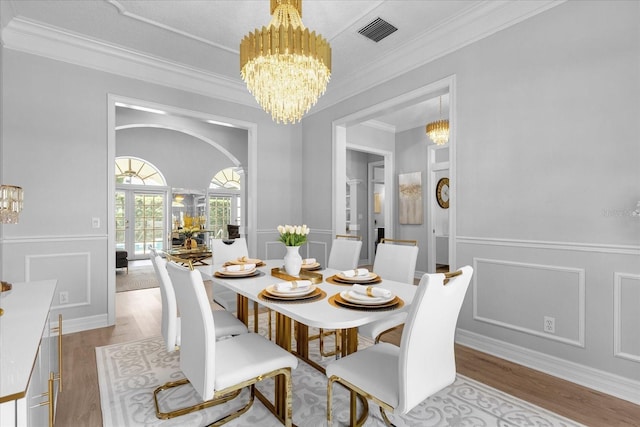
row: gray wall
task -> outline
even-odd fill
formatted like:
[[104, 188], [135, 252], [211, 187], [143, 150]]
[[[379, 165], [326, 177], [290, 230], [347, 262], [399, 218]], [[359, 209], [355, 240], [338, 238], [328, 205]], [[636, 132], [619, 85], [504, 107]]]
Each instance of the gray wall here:
[[[330, 170], [333, 121], [449, 76], [456, 75], [456, 172], [457, 234], [457, 265], [473, 264], [476, 271], [459, 320], [459, 341], [640, 402], [640, 345], [636, 331], [640, 301], [627, 299], [638, 294], [640, 283], [640, 222], [629, 214], [640, 197], [640, 124], [639, 13], [639, 2], [582, 2], [570, 1], [392, 80], [305, 119], [303, 158], [304, 166]], [[331, 183], [314, 181], [314, 192], [330, 198]], [[555, 317], [556, 334], [543, 332], [544, 316]], [[418, 165], [409, 166], [408, 151], [398, 163], [398, 172], [415, 170]], [[308, 197], [303, 205], [305, 218], [318, 208], [317, 201]], [[313, 214], [316, 223], [330, 224], [330, 211], [323, 217]], [[427, 160], [420, 146], [415, 146], [415, 158]]]
[[[108, 281], [114, 280], [115, 271], [108, 263], [107, 208], [112, 199], [108, 192], [108, 164], [114, 160], [107, 157], [107, 96], [114, 94], [193, 111], [257, 123], [257, 157], [261, 162], [247, 174], [257, 174], [256, 199], [247, 202], [257, 204], [257, 256], [265, 258], [268, 245], [277, 238], [276, 226], [281, 223], [302, 222], [300, 144], [300, 126], [278, 126], [260, 110], [139, 81], [3, 48], [2, 53], [2, 177], [25, 188], [25, 205], [18, 225], [3, 227], [2, 278], [11, 282], [52, 278], [59, 279], [57, 292], [68, 291], [70, 302], [63, 307], [54, 302], [54, 313], [63, 312], [66, 332], [107, 325]], [[102, 220], [100, 229], [91, 228], [94, 216]], [[210, 170], [198, 182], [211, 180]], [[272, 256], [278, 256], [275, 244]]]

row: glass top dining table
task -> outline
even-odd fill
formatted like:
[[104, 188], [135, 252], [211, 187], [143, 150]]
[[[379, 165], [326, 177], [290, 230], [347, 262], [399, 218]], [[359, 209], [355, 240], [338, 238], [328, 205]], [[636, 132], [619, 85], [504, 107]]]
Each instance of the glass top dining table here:
[[[247, 325], [249, 318], [248, 301], [256, 302], [276, 312], [276, 331], [275, 340], [277, 344], [323, 372], [325, 368], [309, 359], [308, 340], [308, 327], [340, 330], [341, 355], [344, 356], [357, 351], [358, 342], [357, 327], [382, 319], [398, 310], [406, 310], [412, 302], [417, 286], [384, 279], [374, 286], [389, 290], [404, 303], [394, 310], [360, 309], [347, 308], [330, 302], [333, 296], [350, 289], [351, 285], [338, 283], [329, 279], [342, 271], [333, 269], [322, 269], [313, 272], [322, 274], [322, 281], [315, 286], [327, 295], [311, 300], [285, 302], [275, 301], [261, 297], [265, 288], [286, 280], [272, 275], [272, 269], [283, 266], [283, 259], [263, 261], [265, 265], [257, 268], [259, 273], [251, 277], [220, 277], [214, 273], [222, 268], [220, 264], [194, 267], [201, 272], [204, 280], [210, 280], [228, 288], [238, 295], [237, 316]], [[284, 413], [285, 405], [276, 392], [275, 406], [271, 407], [261, 399], [279, 419]], [[295, 329], [296, 349], [292, 351], [292, 338]], [[297, 327], [292, 328], [292, 319]], [[352, 398], [352, 405], [355, 405], [355, 398]], [[276, 391], [280, 385], [276, 384]]]

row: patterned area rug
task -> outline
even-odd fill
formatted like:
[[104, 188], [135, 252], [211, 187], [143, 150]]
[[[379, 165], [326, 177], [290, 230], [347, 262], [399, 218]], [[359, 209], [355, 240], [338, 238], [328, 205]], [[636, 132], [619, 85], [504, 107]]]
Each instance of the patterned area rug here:
[[153, 267], [150, 263], [149, 265], [129, 266], [128, 273], [123, 269], [118, 269], [116, 272], [116, 292], [121, 292], [144, 289], [158, 287], [159, 285], [154, 272]]
[[[184, 377], [179, 368], [179, 352], [167, 353], [161, 336], [142, 340], [96, 348], [103, 425], [107, 427], [142, 426], [204, 426], [242, 406], [247, 400], [248, 392], [244, 391], [234, 401], [169, 420], [158, 420], [155, 415], [152, 392], [158, 386]], [[459, 375], [454, 384], [426, 400], [405, 416], [389, 415], [396, 426], [498, 426], [502, 427], [521, 426], [582, 426], [577, 423], [470, 379]], [[320, 427], [326, 425], [326, 377], [303, 361], [293, 372], [293, 421], [297, 426]], [[280, 422], [256, 399], [251, 409], [238, 419], [231, 421], [228, 426], [281, 426]], [[190, 385], [164, 392], [160, 401], [161, 410], [165, 411], [200, 402], [197, 394]], [[348, 393], [339, 385], [334, 385], [334, 426], [348, 425]], [[364, 426], [385, 426], [376, 404], [369, 402], [369, 419]], [[266, 380], [257, 387], [273, 402], [273, 380]], [[331, 359], [318, 356], [317, 346], [310, 348], [312, 359], [325, 364]]]

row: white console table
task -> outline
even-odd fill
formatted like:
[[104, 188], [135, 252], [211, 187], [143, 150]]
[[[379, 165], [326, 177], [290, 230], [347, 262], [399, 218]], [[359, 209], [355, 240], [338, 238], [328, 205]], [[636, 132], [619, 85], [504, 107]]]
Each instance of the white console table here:
[[57, 393], [61, 386], [55, 387], [53, 382], [61, 379], [61, 317], [58, 318], [58, 328], [50, 328], [49, 313], [57, 283], [56, 279], [30, 282], [14, 283], [11, 291], [0, 293], [0, 306], [5, 312], [0, 318], [0, 426], [34, 426], [39, 427], [53, 425]]

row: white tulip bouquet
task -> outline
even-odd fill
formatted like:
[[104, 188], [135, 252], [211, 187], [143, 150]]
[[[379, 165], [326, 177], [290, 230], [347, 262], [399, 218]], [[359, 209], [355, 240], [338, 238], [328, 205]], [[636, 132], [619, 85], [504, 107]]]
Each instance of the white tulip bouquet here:
[[300, 226], [284, 225], [285, 226], [280, 225], [276, 228], [280, 234], [280, 241], [284, 243], [287, 246], [300, 246], [307, 242], [307, 236], [310, 232], [310, 229], [305, 225]]

